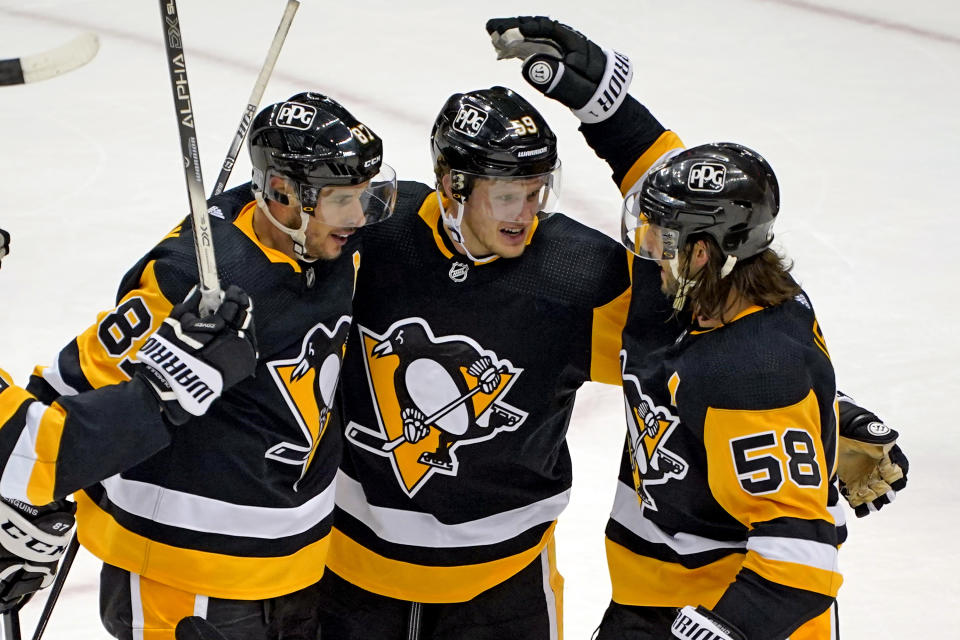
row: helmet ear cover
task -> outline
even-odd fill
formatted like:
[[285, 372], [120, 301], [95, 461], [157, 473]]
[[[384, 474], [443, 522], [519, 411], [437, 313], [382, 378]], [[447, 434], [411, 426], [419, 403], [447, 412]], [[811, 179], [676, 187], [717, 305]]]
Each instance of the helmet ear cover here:
[[451, 194], [456, 201], [462, 204], [468, 199], [473, 190], [475, 183], [475, 177], [465, 172], [456, 170], [449, 171], [450, 181], [450, 188]]

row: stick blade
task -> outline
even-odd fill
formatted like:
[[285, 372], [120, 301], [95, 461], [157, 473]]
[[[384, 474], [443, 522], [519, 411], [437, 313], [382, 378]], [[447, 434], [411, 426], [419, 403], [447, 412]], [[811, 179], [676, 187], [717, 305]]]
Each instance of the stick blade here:
[[19, 58], [19, 64], [22, 74], [22, 83], [29, 83], [48, 79], [69, 72], [86, 64], [94, 58], [99, 50], [99, 39], [97, 35], [91, 32], [85, 32], [63, 45], [47, 51]]

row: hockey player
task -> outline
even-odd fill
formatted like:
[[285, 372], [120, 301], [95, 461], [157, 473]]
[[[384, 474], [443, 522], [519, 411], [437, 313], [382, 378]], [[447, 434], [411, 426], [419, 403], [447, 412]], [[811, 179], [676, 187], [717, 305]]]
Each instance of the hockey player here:
[[[673, 345], [650, 353], [631, 338], [635, 329], [628, 321], [622, 355], [629, 432], [627, 447], [635, 495], [618, 497], [608, 531], [608, 550], [615, 602], [605, 616], [598, 638], [711, 637], [726, 640], [836, 637], [830, 610], [842, 580], [837, 568], [837, 548], [844, 523], [834, 482], [838, 434], [833, 367], [810, 300], [793, 280], [783, 259], [769, 248], [779, 207], [779, 190], [773, 170], [757, 152], [731, 142], [695, 146], [660, 163], [626, 196], [623, 241], [632, 251], [661, 265], [663, 290], [694, 317], [690, 326]], [[664, 473], [650, 473], [665, 452], [675, 461]]]
[[[262, 110], [251, 124], [249, 145], [253, 170], [252, 190], [233, 190], [210, 203], [219, 276], [244, 288], [257, 302], [256, 336], [261, 357], [254, 377], [227, 391], [205, 416], [171, 426], [169, 446], [153, 448], [145, 461], [76, 493], [78, 533], [82, 544], [104, 562], [101, 578], [101, 615], [108, 632], [119, 638], [173, 638], [176, 621], [193, 614], [205, 617], [227, 636], [257, 638], [297, 636], [296, 609], [274, 617], [274, 598], [295, 598], [298, 590], [319, 580], [323, 570], [333, 513], [333, 481], [341, 451], [339, 432], [328, 429], [330, 396], [339, 374], [360, 251], [352, 234], [363, 224], [383, 219], [391, 213], [396, 188], [392, 170], [382, 163], [382, 141], [338, 103], [318, 94], [302, 94]], [[139, 261], [122, 280], [115, 308], [99, 316], [97, 322], [62, 350], [53, 366], [36, 370], [29, 389], [46, 402], [126, 380], [138, 349], [149, 357], [153, 352], [146, 336], [198, 278], [188, 218]], [[74, 456], [93, 448], [102, 456], [103, 441], [70, 442]]]
[[[620, 336], [629, 300], [630, 268], [627, 252], [613, 240], [553, 210], [560, 170], [555, 136], [539, 112], [510, 89], [495, 87], [450, 96], [437, 118], [431, 135], [436, 185], [401, 182], [396, 214], [386, 223], [362, 231], [368, 254], [360, 271], [342, 387], [347, 443], [337, 485], [337, 506], [327, 570], [315, 596], [323, 637], [375, 639], [405, 637], [428, 639], [557, 638], [561, 633], [561, 579], [555, 567], [553, 536], [556, 519], [568, 501], [571, 479], [570, 458], [564, 438], [577, 388], [590, 379], [618, 385]], [[658, 271], [647, 263], [633, 273], [655, 292], [659, 286]], [[670, 306], [660, 303], [652, 331], [663, 330]]]
[[[693, 541], [707, 542], [707, 538], [691, 538], [683, 524], [660, 530], [643, 516], [680, 517], [672, 502], [677, 491], [688, 500], [704, 495], [700, 485], [686, 489], [704, 475], [703, 450], [695, 466], [677, 452], [687, 440], [682, 414], [677, 418], [677, 381], [661, 377], [653, 389], [667, 396], [652, 397], [634, 370], [624, 370], [624, 390], [630, 428], [620, 474], [621, 485], [608, 530], [608, 556], [615, 594], [601, 629], [601, 637], [665, 638], [675, 616], [674, 607], [716, 602], [719, 590], [734, 578], [730, 565], [750, 544], [728, 545], [730, 532], [713, 548], [704, 545], [700, 556]], [[609, 98], [625, 92], [630, 77], [625, 73], [605, 82], [604, 69], [625, 65], [620, 56], [604, 50], [573, 29], [544, 17], [491, 20], [487, 27], [500, 56], [524, 58], [523, 77], [534, 87], [578, 112], [611, 113], [601, 124], [580, 127], [590, 145], [612, 166], [614, 179], [625, 193], [636, 187], [640, 176], [633, 161], [638, 151], [658, 149], [667, 164], [656, 175], [663, 176], [675, 169], [674, 179], [689, 177], [669, 158], [680, 151], [677, 139], [629, 96], [617, 107]], [[845, 496], [859, 517], [886, 504], [906, 482], [907, 461], [894, 442], [898, 435], [869, 412], [840, 395], [840, 474]], [[784, 609], [779, 619], [757, 617], [745, 625], [748, 639], [774, 637], [786, 617], [801, 623], [805, 615], [827, 607], [832, 599], [832, 573], [812, 570], [800, 573], [814, 579], [798, 586], [799, 581], [781, 588], [780, 594], [812, 586], [815, 590], [801, 594], [797, 608], [807, 607], [806, 612]], [[724, 165], [704, 157], [696, 166], [696, 179], [702, 183], [701, 197], [718, 199], [695, 212], [719, 214]], [[624, 365], [636, 366], [657, 344], [641, 325], [630, 322], [624, 336]], [[802, 638], [820, 636], [832, 624], [828, 611], [804, 627]], [[662, 211], [684, 204], [675, 192], [651, 190]], [[825, 522], [836, 526], [836, 540], [844, 538], [843, 511], [831, 505]], [[832, 450], [828, 447], [817, 460], [816, 469], [827, 479], [832, 471]], [[696, 618], [696, 613], [678, 619], [677, 629], [709, 636], [707, 629], [685, 620]], [[826, 540], [819, 548], [827, 559], [833, 556], [828, 535], [822, 525], [807, 532], [808, 539], [816, 533]], [[727, 570], [726, 581], [713, 582], [713, 593], [692, 595], [721, 570]], [[661, 354], [647, 358], [644, 372], [662, 375], [667, 368], [656, 360]], [[755, 586], [748, 571], [723, 607], [733, 607], [744, 583]], [[647, 303], [635, 288], [631, 314], [645, 312]], [[635, 244], [636, 217], [625, 216], [630, 242]], [[779, 273], [780, 264], [765, 253], [770, 275]], [[776, 585], [757, 599], [758, 607], [765, 607], [761, 598], [778, 594]], [[743, 482], [750, 483], [750, 473], [765, 471], [757, 465], [743, 474]], [[805, 473], [815, 472], [810, 462], [793, 465]], [[685, 337], [685, 344], [708, 341], [715, 338]], [[792, 460], [786, 452], [779, 459], [793, 471]], [[752, 291], [764, 305], [778, 308], [758, 292]], [[664, 233], [679, 251], [678, 236]], [[736, 524], [735, 515], [725, 514], [728, 526]], [[726, 299], [714, 297], [712, 307], [722, 306]], [[784, 446], [792, 446], [798, 435], [790, 434]], [[663, 278], [673, 284], [673, 271], [666, 271]], [[766, 560], [750, 556], [755, 568]], [[803, 445], [796, 445], [792, 452], [802, 455]], [[694, 219], [684, 209], [680, 220]], [[828, 504], [835, 505], [835, 496], [827, 495]], [[677, 447], [668, 436], [676, 431]], [[714, 246], [714, 258], [725, 253]], [[763, 210], [772, 218], [769, 201]], [[784, 281], [784, 274], [767, 282]], [[825, 405], [822, 389], [818, 403]], [[831, 416], [823, 415], [828, 428]], [[675, 300], [690, 299], [680, 294]], [[766, 457], [766, 464], [778, 458]]]
[[[222, 392], [253, 373], [256, 363], [251, 306], [245, 293], [230, 286], [220, 307], [210, 317], [199, 319], [199, 294], [195, 292], [175, 308], [148, 342], [155, 354], [161, 344], [170, 361], [191, 372], [191, 386], [205, 390], [200, 403], [176, 381], [183, 378], [149, 357], [144, 358], [129, 381], [62, 398], [48, 406], [24, 389], [17, 387], [7, 373], [0, 369], [0, 494], [0, 612], [20, 608], [36, 590], [49, 586], [74, 526], [74, 504], [68, 501], [55, 502], [73, 491], [99, 481], [146, 458], [170, 442], [170, 421], [160, 415], [203, 414]], [[96, 465], [82, 452], [72, 451], [73, 443], [106, 440], [112, 443], [108, 452], [97, 457]]]

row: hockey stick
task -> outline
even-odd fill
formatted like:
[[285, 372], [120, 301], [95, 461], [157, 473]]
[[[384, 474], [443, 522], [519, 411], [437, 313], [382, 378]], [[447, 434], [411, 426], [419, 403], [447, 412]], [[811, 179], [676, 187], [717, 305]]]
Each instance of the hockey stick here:
[[18, 58], [0, 60], [0, 86], [24, 84], [48, 79], [76, 69], [91, 61], [99, 49], [99, 38], [93, 33], [88, 32], [80, 35], [64, 45], [47, 51]]
[[211, 196], [215, 196], [223, 192], [228, 181], [248, 129], [253, 119], [294, 17], [299, 6], [299, 0], [288, 0], [284, 13], [252, 91], [230, 148], [224, 161]]
[[40, 640], [51, 617], [53, 609], [59, 597], [62, 590], [68, 573], [73, 563], [79, 548], [79, 540], [76, 532], [74, 532], [61, 563], [50, 592], [39, 618], [36, 629], [31, 640]]
[[4, 640], [21, 640], [21, 634], [18, 609], [13, 610], [2, 613], [3, 635]]
[[207, 211], [194, 118], [183, 50], [176, 0], [160, 0], [160, 6], [169, 73], [176, 114], [193, 227], [193, 235], [199, 274], [201, 297], [199, 308], [202, 318], [212, 313], [219, 307], [221, 293], [216, 264], [209, 216]]
[[[392, 451], [406, 440], [405, 434], [391, 440], [379, 438], [373, 434], [354, 428], [348, 432], [347, 437], [367, 446], [386, 452]], [[424, 425], [429, 426], [452, 411], [481, 390], [479, 383], [457, 398], [451, 401], [423, 420]]]

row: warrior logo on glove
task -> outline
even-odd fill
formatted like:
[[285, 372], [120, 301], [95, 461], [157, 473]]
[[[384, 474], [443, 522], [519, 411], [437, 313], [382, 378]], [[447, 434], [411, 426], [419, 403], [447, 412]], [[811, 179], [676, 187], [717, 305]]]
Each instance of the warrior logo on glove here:
[[411, 498], [435, 473], [456, 476], [460, 462], [456, 453], [461, 447], [489, 440], [502, 431], [514, 431], [523, 424], [528, 415], [503, 401], [522, 371], [466, 336], [458, 335], [436, 337], [425, 320], [418, 318], [408, 318], [395, 323], [381, 336], [360, 325], [370, 391], [377, 410], [379, 429], [350, 422], [347, 428], [347, 440], [368, 451], [389, 458], [399, 485]]

